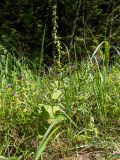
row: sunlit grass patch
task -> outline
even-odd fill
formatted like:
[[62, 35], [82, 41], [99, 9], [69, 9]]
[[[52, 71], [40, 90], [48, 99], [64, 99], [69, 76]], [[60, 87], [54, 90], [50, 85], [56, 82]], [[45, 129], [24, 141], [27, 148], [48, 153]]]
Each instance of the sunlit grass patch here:
[[[115, 65], [110, 67], [107, 66], [99, 68], [94, 68], [94, 64], [89, 61], [82, 62], [70, 73], [65, 67], [60, 73], [58, 72], [56, 77], [50, 73], [44, 72], [43, 76], [38, 76], [35, 71], [30, 70], [27, 64], [18, 61], [9, 55], [1, 64], [0, 89], [0, 145], [0, 154], [4, 157], [12, 157], [12, 156], [23, 159], [39, 159], [39, 157], [46, 154], [45, 151], [49, 151], [49, 147], [45, 150], [46, 145], [52, 141], [53, 145], [55, 144], [59, 146], [56, 150], [60, 151], [63, 155], [71, 149], [76, 150], [79, 146], [94, 145], [106, 145], [109, 141], [114, 145], [113, 141], [117, 141], [117, 137], [119, 133], [120, 115], [120, 77], [119, 66]], [[59, 144], [66, 147], [60, 147]]]

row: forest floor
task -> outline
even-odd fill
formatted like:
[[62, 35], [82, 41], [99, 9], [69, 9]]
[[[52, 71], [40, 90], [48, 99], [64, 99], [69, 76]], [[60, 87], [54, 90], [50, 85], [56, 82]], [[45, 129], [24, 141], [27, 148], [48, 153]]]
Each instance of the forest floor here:
[[120, 143], [117, 142], [117, 140], [114, 144], [110, 142], [106, 142], [105, 141], [106, 145], [101, 142], [101, 144], [97, 145], [79, 145], [77, 145], [81, 147], [79, 147], [73, 148], [67, 145], [67, 139], [65, 143], [63, 142], [65, 141], [60, 139], [60, 141], [55, 143], [56, 142], [50, 143], [52, 142], [48, 143], [48, 144], [45, 151], [43, 153], [41, 157], [41, 160], [120, 160]]

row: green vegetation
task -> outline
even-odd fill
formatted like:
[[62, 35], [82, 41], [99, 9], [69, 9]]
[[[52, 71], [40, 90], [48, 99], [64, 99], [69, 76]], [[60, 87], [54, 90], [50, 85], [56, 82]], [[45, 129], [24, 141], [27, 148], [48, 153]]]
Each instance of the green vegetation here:
[[[24, 0], [0, 0], [0, 12], [1, 10], [0, 19], [1, 24], [0, 27], [0, 43], [10, 51], [20, 58], [21, 54], [25, 56], [31, 60], [33, 60], [37, 63], [39, 63], [39, 55], [42, 47], [44, 52], [42, 56], [43, 56], [43, 62], [48, 65], [51, 65], [57, 58], [60, 62], [60, 57], [63, 63], [67, 63], [66, 59], [67, 55], [63, 53], [67, 51], [65, 45], [67, 46], [70, 53], [72, 59], [74, 59], [74, 44], [76, 47], [76, 51], [78, 59], [81, 60], [86, 56], [93, 53], [97, 45], [101, 42], [105, 40], [109, 40], [111, 46], [120, 46], [120, 34], [119, 15], [120, 5], [118, 0], [70, 0]], [[115, 52], [112, 49], [109, 56], [113, 56]], [[44, 44], [43, 41], [43, 34], [45, 31], [44, 38]], [[62, 52], [59, 51], [62, 50]]]
[[120, 158], [120, 140], [119, 136], [120, 130], [120, 24], [119, 26], [120, 18], [120, 5], [118, 0], [86, 0], [43, 0], [0, 0], [0, 91], [0, 160], [48, 160], [52, 159], [57, 160], [63, 160], [64, 157], [67, 160], [79, 159], [94, 160], [92, 159], [101, 160], [116, 160]]
[[[14, 157], [12, 159], [33, 159], [38, 160], [42, 155], [46, 156], [46, 151], [52, 150], [53, 148], [45, 150], [46, 145], [52, 141], [51, 146], [53, 145], [55, 151], [60, 153], [64, 158], [63, 154], [78, 150], [83, 146], [94, 146], [109, 147], [117, 150], [119, 145], [119, 134], [120, 112], [120, 75], [118, 63], [108, 67], [109, 57], [109, 45], [107, 41], [99, 45], [89, 60], [84, 61], [79, 64], [76, 59], [75, 65], [69, 65], [63, 68], [49, 68], [47, 72], [43, 72], [41, 78], [39, 75], [34, 65], [33, 70], [28, 69], [31, 62], [24, 58], [18, 60], [9, 53], [5, 55], [1, 56], [0, 85], [0, 118], [1, 116], [0, 125], [0, 149], [1, 159], [11, 159], [10, 157]], [[100, 48], [100, 46], [105, 44], [105, 55], [103, 61], [103, 65], [92, 63], [92, 60], [97, 52]], [[50, 159], [49, 154], [45, 159]], [[4, 52], [8, 51], [1, 47]]]

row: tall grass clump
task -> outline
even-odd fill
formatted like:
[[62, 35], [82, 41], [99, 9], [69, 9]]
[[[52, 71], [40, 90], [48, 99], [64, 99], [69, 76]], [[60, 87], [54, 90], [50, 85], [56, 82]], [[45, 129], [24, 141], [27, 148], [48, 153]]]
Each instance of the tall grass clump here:
[[[2, 156], [9, 157], [14, 156], [18, 157], [22, 157], [22, 159], [32, 159], [29, 157], [33, 157], [36, 147], [38, 146], [39, 140], [41, 140], [43, 136], [46, 132], [49, 127], [53, 123], [55, 119], [54, 114], [56, 112], [57, 108], [56, 106], [55, 110], [50, 103], [51, 90], [52, 88], [48, 85], [49, 81], [46, 75], [43, 79], [37, 74], [35, 75], [29, 68], [28, 64], [29, 64], [27, 59], [23, 59], [21, 62], [21, 59], [18, 60], [13, 56], [9, 53], [2, 57], [0, 75], [0, 113], [0, 119], [1, 117], [0, 126], [0, 145], [1, 143], [0, 149], [0, 153]], [[44, 140], [45, 142], [45, 137]]]
[[[84, 147], [99, 146], [104, 147], [113, 144], [114, 149], [118, 149], [119, 140], [120, 110], [120, 76], [119, 65], [109, 66], [109, 43], [106, 41], [98, 45], [90, 60], [84, 60], [79, 64], [76, 57], [75, 64], [70, 64], [61, 68], [61, 72], [56, 72], [57, 68], [49, 68], [47, 72], [43, 72], [42, 76], [38, 75], [35, 65], [24, 58], [18, 60], [14, 56], [9, 53], [3, 56], [0, 65], [0, 139], [0, 154], [2, 159], [9, 159], [12, 157], [18, 159], [34, 160], [43, 159], [51, 159], [55, 156], [64, 157], [70, 152], [79, 150]], [[99, 52], [99, 48], [104, 45], [102, 64], [99, 64], [95, 56]], [[29, 69], [29, 65], [33, 65], [32, 69]], [[95, 64], [93, 61], [95, 58]]]

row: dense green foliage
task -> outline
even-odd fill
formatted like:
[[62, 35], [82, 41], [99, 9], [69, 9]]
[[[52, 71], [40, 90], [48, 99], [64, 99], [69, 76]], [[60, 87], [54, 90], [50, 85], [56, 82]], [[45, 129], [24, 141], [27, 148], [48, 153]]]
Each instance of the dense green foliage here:
[[[81, 151], [87, 150], [91, 155], [93, 149], [101, 153], [100, 151], [104, 152], [104, 158], [110, 160], [116, 156], [119, 157], [120, 143], [119, 133], [120, 129], [120, 24], [120, 5], [118, 0], [37, 0], [0, 0], [0, 90], [0, 160], [39, 160], [60, 159], [72, 155], [78, 156]], [[99, 155], [101, 160], [103, 155]]]
[[[0, 64], [0, 132], [0, 158], [5, 160], [5, 157], [17, 157], [16, 160], [20, 159], [33, 160], [33, 159], [38, 160], [51, 137], [56, 137], [52, 142], [51, 146], [46, 154], [42, 154], [47, 158], [44, 159], [48, 159], [57, 155], [57, 151], [62, 156], [72, 148], [75, 150], [82, 145], [83, 146], [88, 145], [105, 147], [109, 142], [111, 147], [115, 147], [114, 150], [118, 148], [119, 142], [119, 137], [120, 105], [120, 77], [119, 66], [114, 66], [108, 69], [105, 65], [100, 71], [99, 68], [94, 68], [94, 64], [89, 61], [87, 62], [83, 62], [74, 69], [73, 66], [66, 67], [60, 74], [55, 74], [54, 68], [49, 68], [49, 74], [44, 73], [41, 79], [36, 73], [31, 71], [26, 64], [25, 58], [22, 63], [9, 54], [7, 57], [2, 57], [2, 60]], [[53, 154], [49, 154], [50, 150], [54, 150]], [[11, 62], [15, 62], [13, 64], [11, 67]]]
[[[66, 51], [65, 44], [68, 48], [70, 52], [74, 50], [74, 44], [76, 47], [77, 55], [79, 59], [80, 59], [93, 52], [97, 44], [106, 39], [110, 41], [110, 45], [119, 46], [120, 38], [119, 12], [120, 6], [118, 0], [112, 0], [108, 1], [104, 0], [100, 1], [86, 0], [85, 1], [79, 0], [61, 0], [57, 1], [47, 0], [44, 1], [40, 0], [28, 0], [24, 1], [14, 0], [0, 0], [0, 23], [1, 21], [0, 30], [0, 43], [10, 51], [14, 52], [20, 58], [22, 54], [38, 62], [40, 56], [41, 48], [42, 46], [42, 52], [44, 52], [44, 62], [52, 64], [53, 60], [59, 53], [55, 53], [57, 42], [55, 41], [60, 41], [61, 45], [62, 55], [62, 61], [66, 60]], [[44, 28], [45, 30], [45, 37], [43, 47], [42, 45]], [[71, 52], [71, 58], [75, 59], [74, 58], [73, 52]], [[113, 55], [115, 51], [111, 51], [111, 55]], [[53, 13], [55, 7], [56, 9], [55, 13]]]

